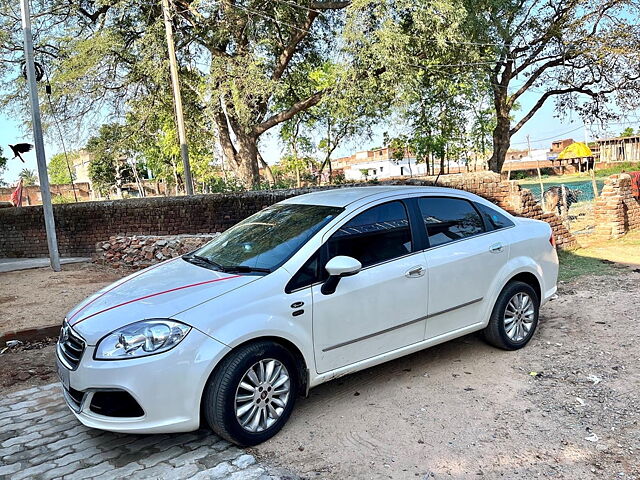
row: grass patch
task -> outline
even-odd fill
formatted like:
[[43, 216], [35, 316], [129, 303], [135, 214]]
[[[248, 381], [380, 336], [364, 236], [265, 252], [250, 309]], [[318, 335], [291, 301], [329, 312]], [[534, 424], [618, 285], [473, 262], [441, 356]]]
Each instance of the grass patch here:
[[[589, 173], [581, 172], [580, 173], [564, 174], [566, 175], [546, 174], [542, 174], [542, 181], [544, 184], [551, 183], [558, 183], [559, 179], [561, 179], [563, 183], [578, 182], [590, 180], [591, 178]], [[600, 179], [615, 174], [625, 172], [636, 171], [640, 171], [640, 163], [623, 162], [613, 166], [595, 171], [595, 176]], [[538, 183], [538, 179], [537, 175], [529, 176], [520, 175], [516, 176], [512, 175], [512, 179], [517, 180], [522, 184], [529, 184]]]
[[591, 257], [587, 256], [583, 256], [575, 252], [561, 251], [558, 251], [559, 263], [559, 281], [567, 282], [581, 276], [588, 275], [595, 275], [599, 276], [606, 275], [613, 275], [619, 272], [620, 268], [600, 258]]

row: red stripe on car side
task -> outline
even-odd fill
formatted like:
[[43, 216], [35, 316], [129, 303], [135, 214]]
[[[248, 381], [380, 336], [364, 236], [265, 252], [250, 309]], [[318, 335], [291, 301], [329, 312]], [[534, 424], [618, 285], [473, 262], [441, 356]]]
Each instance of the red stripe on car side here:
[[[124, 281], [118, 284], [107, 290], [80, 308], [70, 316], [67, 320], [70, 323], [72, 319], [78, 315], [82, 311], [106, 294], [110, 292], [131, 280], [160, 266], [166, 263], [163, 262], [146, 269], [142, 270], [136, 274], [133, 275]], [[166, 262], [169, 263], [181, 257], [176, 257]]]

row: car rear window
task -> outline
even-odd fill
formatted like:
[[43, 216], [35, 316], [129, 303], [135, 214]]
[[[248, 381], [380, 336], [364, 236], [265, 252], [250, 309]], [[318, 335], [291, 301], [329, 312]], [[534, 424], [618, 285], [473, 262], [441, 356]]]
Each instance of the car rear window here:
[[424, 221], [431, 247], [441, 245], [476, 235], [484, 232], [484, 223], [478, 212], [469, 201], [463, 199], [444, 197], [426, 197], [418, 199], [418, 205]]
[[483, 204], [479, 203], [475, 203], [476, 206], [481, 213], [489, 230], [496, 230], [509, 227], [514, 226], [514, 223], [504, 215], [496, 210]]

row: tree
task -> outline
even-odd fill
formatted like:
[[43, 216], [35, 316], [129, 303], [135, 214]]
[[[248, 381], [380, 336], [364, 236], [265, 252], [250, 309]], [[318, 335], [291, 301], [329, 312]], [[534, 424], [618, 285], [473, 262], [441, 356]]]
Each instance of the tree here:
[[[69, 166], [67, 163], [67, 156], [63, 153], [59, 153], [52, 156], [47, 166], [50, 182], [55, 185], [60, 185], [69, 184], [76, 180], [75, 175], [76, 174], [70, 175]], [[68, 155], [70, 164], [73, 160], [73, 159], [78, 157], [78, 152], [70, 152]]]
[[122, 184], [135, 181], [132, 170], [126, 160], [127, 148], [128, 133], [122, 125], [113, 123], [101, 126], [98, 135], [89, 139], [86, 148], [92, 157], [90, 161], [88, 170], [89, 176], [95, 188], [103, 195], [108, 196], [112, 188], [116, 189], [118, 195], [120, 197]]
[[[351, 8], [345, 35], [350, 53], [356, 58], [355, 63], [370, 73], [366, 80], [357, 82], [356, 88], [368, 87], [370, 93], [362, 100], [377, 98], [378, 102], [394, 105], [406, 124], [399, 135], [389, 131], [385, 142], [393, 147], [394, 152], [404, 157], [407, 150], [415, 154], [418, 162], [424, 162], [433, 173], [433, 163], [437, 158], [442, 172], [449, 157], [470, 148], [465, 139], [473, 130], [484, 130], [478, 124], [486, 124], [485, 106], [488, 89], [486, 77], [478, 73], [479, 52], [467, 42], [462, 27], [467, 13], [462, 3], [456, 0], [443, 1], [437, 0], [423, 1], [418, 4], [408, 0], [360, 1]], [[477, 135], [480, 144], [485, 137]], [[394, 126], [399, 128], [397, 119]]]
[[620, 137], [630, 137], [634, 135], [635, 135], [634, 130], [632, 127], [627, 127], [620, 133]]
[[[541, 3], [536, 0], [463, 0], [468, 14], [463, 24], [467, 41], [474, 44], [477, 52], [483, 59], [478, 67], [486, 76], [491, 86], [496, 122], [492, 137], [493, 151], [489, 164], [491, 170], [500, 172], [512, 137], [549, 101], [555, 101], [556, 110], [562, 115], [572, 109], [591, 121], [598, 119], [604, 121], [615, 117], [614, 105], [634, 105], [637, 101], [640, 73], [637, 51], [640, 44], [640, 36], [636, 35], [638, 20], [638, 5], [628, 0], [549, 0]], [[537, 98], [532, 107], [524, 112], [513, 123], [511, 119], [515, 104], [526, 94]]]
[[35, 171], [27, 168], [23, 168], [19, 174], [19, 178], [23, 179], [23, 185], [27, 186], [38, 185], [38, 177]]
[[[282, 0], [273, 2], [247, 1], [196, 2], [188, 0], [176, 3], [172, 13], [183, 92], [188, 89], [199, 92], [198, 108], [206, 108], [217, 129], [218, 139], [227, 161], [247, 187], [258, 185], [258, 141], [265, 132], [317, 104], [327, 92], [326, 88], [314, 83], [312, 73], [330, 58], [337, 48], [342, 15], [349, 2], [325, 0], [292, 2]], [[37, 57], [46, 64], [53, 87], [54, 104], [63, 120], [86, 119], [92, 115], [122, 115], [136, 99], [153, 96], [167, 90], [168, 74], [160, 2], [129, 3], [112, 0], [100, 2], [69, 2], [65, 0], [44, 0], [38, 13], [39, 30], [47, 33], [37, 37], [36, 48]], [[23, 115], [27, 99], [20, 82], [20, 30], [13, 7], [3, 1], [0, 28], [3, 33], [1, 52], [3, 69], [12, 69], [14, 80], [4, 84], [6, 93], [0, 103]]]

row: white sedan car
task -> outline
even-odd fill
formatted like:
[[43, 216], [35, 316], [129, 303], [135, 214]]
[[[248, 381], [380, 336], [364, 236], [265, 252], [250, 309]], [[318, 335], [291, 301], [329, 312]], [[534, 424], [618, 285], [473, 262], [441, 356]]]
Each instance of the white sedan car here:
[[117, 432], [151, 433], [192, 431], [204, 421], [219, 435], [240, 445], [256, 445], [277, 433], [289, 418], [297, 396], [326, 381], [480, 330], [490, 344], [510, 351], [525, 346], [537, 327], [539, 308], [555, 294], [558, 264], [551, 228], [546, 222], [514, 217], [477, 195], [445, 188], [380, 186], [335, 189], [294, 197], [271, 206], [242, 221], [196, 251], [137, 272], [105, 288], [75, 307], [66, 317], [57, 347], [58, 368], [66, 401], [79, 420], [87, 426]]

